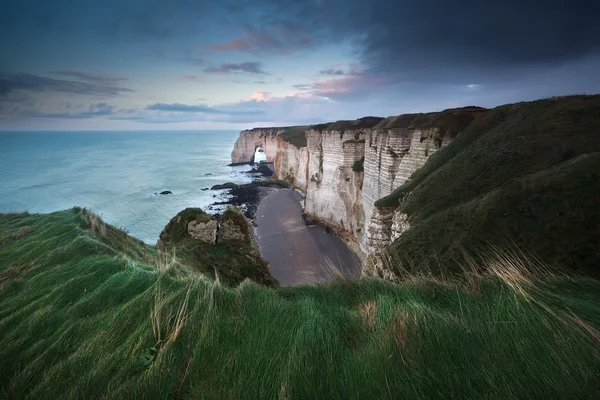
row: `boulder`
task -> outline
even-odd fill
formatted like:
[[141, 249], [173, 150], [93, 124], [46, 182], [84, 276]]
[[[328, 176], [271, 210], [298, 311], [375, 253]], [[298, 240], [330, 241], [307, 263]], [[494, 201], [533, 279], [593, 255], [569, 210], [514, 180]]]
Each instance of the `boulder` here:
[[174, 194], [171, 191], [167, 190], [163, 191], [158, 194], [163, 195]]
[[203, 242], [211, 244], [215, 244], [217, 235], [217, 226], [218, 224], [216, 220], [211, 220], [207, 222], [194, 221], [189, 222], [187, 226], [187, 231], [190, 236]]
[[224, 213], [216, 218], [219, 222], [218, 238], [216, 242], [221, 243], [231, 241], [236, 241], [240, 240], [244, 241], [248, 240], [253, 241], [252, 227], [250, 221], [246, 219], [242, 212], [239, 208], [229, 206]]
[[236, 184], [231, 182], [227, 182], [227, 183], [215, 185], [211, 187], [211, 190], [215, 190], [228, 189], [236, 188], [239, 186]]
[[232, 220], [226, 220], [221, 222], [218, 233], [219, 243], [236, 240], [247, 240], [247, 235], [243, 232], [242, 227]]

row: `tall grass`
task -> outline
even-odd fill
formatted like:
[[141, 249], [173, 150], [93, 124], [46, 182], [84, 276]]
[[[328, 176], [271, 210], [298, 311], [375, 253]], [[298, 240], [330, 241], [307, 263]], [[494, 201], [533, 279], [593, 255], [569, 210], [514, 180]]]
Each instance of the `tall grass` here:
[[[600, 282], [594, 279], [546, 274], [527, 265], [537, 261], [499, 252], [485, 273], [476, 268], [462, 281], [414, 275], [397, 284], [377, 279], [342, 279], [328, 283], [270, 289], [247, 280], [235, 289], [215, 283], [186, 269], [175, 273], [173, 268], [157, 269], [155, 248], [131, 241], [137, 247], [126, 254], [86, 228], [86, 217], [76, 210], [44, 215], [5, 215], [0, 217], [2, 237], [12, 237], [25, 226], [33, 227], [20, 238], [0, 245], [0, 396], [13, 399], [69, 398], [187, 398], [230, 399], [283, 398], [293, 399], [328, 398], [493, 398], [497, 399], [524, 398], [597, 399], [600, 367]], [[154, 346], [156, 352], [140, 359]]]

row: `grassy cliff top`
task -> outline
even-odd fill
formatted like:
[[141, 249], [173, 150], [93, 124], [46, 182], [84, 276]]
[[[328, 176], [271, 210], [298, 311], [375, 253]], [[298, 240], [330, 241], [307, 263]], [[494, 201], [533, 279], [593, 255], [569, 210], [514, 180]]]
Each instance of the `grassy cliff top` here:
[[374, 204], [379, 207], [393, 207], [408, 215], [412, 228], [391, 247], [392, 254], [404, 260], [404, 264], [429, 262], [448, 267], [448, 260], [459, 257], [464, 248], [471, 250], [482, 242], [500, 245], [510, 240], [550, 263], [599, 276], [600, 253], [593, 244], [600, 235], [600, 212], [597, 206], [600, 200], [600, 95], [594, 96], [571, 96], [505, 105], [488, 111], [468, 125], [448, 146], [432, 155], [425, 165], [414, 173], [406, 183]]
[[470, 106], [461, 108], [445, 110], [441, 112], [422, 114], [405, 114], [386, 118], [369, 116], [353, 120], [342, 120], [334, 122], [305, 126], [276, 127], [268, 128], [255, 128], [245, 131], [250, 133], [259, 132], [266, 132], [272, 137], [279, 135], [287, 142], [299, 148], [307, 146], [306, 133], [309, 129], [320, 131], [340, 131], [370, 129], [421, 129], [438, 128], [440, 138], [447, 136], [454, 137], [480, 115], [485, 113], [486, 109], [480, 107]]
[[502, 262], [486, 274], [473, 274], [465, 281], [444, 281], [414, 277], [400, 284], [373, 279], [335, 281], [331, 283], [270, 289], [248, 281], [235, 288], [226, 287], [176, 260], [77, 209], [44, 215], [0, 214], [0, 377], [0, 392], [4, 398], [118, 399], [125, 398], [204, 398], [209, 399], [306, 398], [596, 398], [598, 394], [600, 355], [600, 281], [582, 277], [566, 278], [549, 274], [537, 277], [521, 270], [518, 263]]

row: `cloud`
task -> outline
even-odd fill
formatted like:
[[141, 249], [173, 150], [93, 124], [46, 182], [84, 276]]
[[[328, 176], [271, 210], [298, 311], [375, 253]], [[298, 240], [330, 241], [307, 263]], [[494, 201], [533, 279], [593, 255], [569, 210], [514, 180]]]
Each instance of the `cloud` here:
[[347, 101], [352, 100], [362, 99], [368, 96], [377, 94], [383, 89], [390, 89], [395, 83], [389, 76], [382, 74], [373, 74], [371, 75], [354, 73], [342, 74], [330, 74], [333, 78], [322, 80], [318, 80], [314, 82], [305, 84], [296, 84], [291, 86], [301, 92], [303, 96], [323, 97], [338, 100], [343, 100]]
[[345, 75], [344, 71], [340, 69], [335, 69], [329, 68], [331, 69], [323, 70], [319, 71], [319, 74], [326, 75]]
[[[88, 106], [88, 111], [73, 113], [48, 113], [32, 110], [25, 110], [17, 112], [14, 116], [17, 116], [23, 118], [33, 118], [62, 119], [89, 119], [99, 117], [103, 117], [112, 115], [116, 112], [115, 107], [105, 103], [95, 103]], [[70, 105], [65, 108], [70, 109]]]
[[303, 30], [295, 29], [288, 26], [268, 26], [263, 26], [258, 29], [247, 29], [243, 36], [235, 38], [228, 42], [221, 44], [209, 46], [212, 51], [237, 51], [255, 54], [266, 53], [271, 53], [289, 54], [293, 52], [311, 46], [311, 39], [306, 36], [299, 36], [298, 33], [303, 33]]
[[269, 84], [266, 81], [262, 80], [258, 81], [255, 81], [252, 83], [256, 84], [260, 84], [264, 85]]
[[250, 110], [242, 111], [226, 111], [204, 105], [190, 105], [178, 103], [169, 104], [161, 103], [157, 103], [145, 107], [145, 110], [154, 111], [166, 111], [170, 112], [191, 113], [219, 114], [245, 114], [243, 115], [255, 114], [258, 112]]
[[237, 64], [232, 63], [228, 64], [224, 64], [218, 67], [204, 69], [205, 72], [216, 73], [242, 73], [257, 74], [270, 75], [264, 71], [261, 62], [243, 62], [245, 63]]
[[83, 95], [104, 96], [116, 96], [125, 92], [134, 92], [133, 90], [104, 82], [84, 82], [64, 80], [60, 80], [29, 74], [20, 73], [12, 75], [0, 75], [0, 96], [5, 96], [14, 91], [51, 92], [57, 92]]
[[270, 93], [266, 91], [256, 91], [251, 95], [251, 99], [258, 100], [265, 100], [269, 98]]
[[311, 90], [313, 89], [313, 85], [309, 84], [296, 84], [291, 86], [299, 90], [304, 91]]
[[198, 80], [198, 76], [194, 75], [180, 75], [180, 79], [186, 80], [189, 81], [194, 81]]
[[88, 82], [104, 84], [111, 85], [115, 84], [119, 82], [128, 80], [129, 79], [117, 74], [92, 74], [79, 71], [63, 70], [58, 71], [54, 71], [54, 74], [65, 76]]

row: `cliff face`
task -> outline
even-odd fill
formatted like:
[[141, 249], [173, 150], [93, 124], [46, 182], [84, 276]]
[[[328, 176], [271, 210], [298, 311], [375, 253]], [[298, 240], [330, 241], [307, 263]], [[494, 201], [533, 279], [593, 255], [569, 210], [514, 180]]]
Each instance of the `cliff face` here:
[[268, 160], [272, 160], [276, 156], [278, 148], [276, 137], [283, 130], [280, 128], [254, 128], [256, 129], [242, 131], [234, 146], [231, 157], [232, 159], [232, 163], [243, 163], [252, 162], [253, 160], [255, 150], [258, 146], [262, 147]]
[[[337, 232], [356, 244], [355, 249], [359, 249], [363, 256], [379, 251], [391, 242], [393, 209], [389, 212], [378, 210], [374, 207], [375, 201], [390, 194], [394, 189], [401, 185], [437, 151], [448, 144], [457, 132], [473, 120], [482, 111], [469, 109], [462, 111], [451, 110], [440, 113], [405, 115], [385, 119], [369, 117], [354, 121], [341, 121], [334, 123], [308, 127], [302, 131], [297, 128], [260, 128], [242, 131], [232, 153], [232, 162], [250, 162], [256, 146], [264, 148], [268, 161], [274, 162], [276, 178], [288, 181], [305, 194], [304, 209], [306, 214], [330, 226]], [[307, 141], [297, 140], [300, 133]], [[289, 142], [301, 143], [299, 147]], [[449, 119], [453, 124], [447, 125]]]
[[600, 95], [560, 97], [501, 106], [488, 111], [472, 123], [390, 195], [376, 201], [369, 228], [372, 240], [371, 244], [384, 244], [389, 235], [391, 242], [388, 246], [380, 246], [363, 268], [363, 272], [388, 278], [417, 272], [441, 276], [464, 273], [464, 266], [486, 269], [489, 261], [500, 254], [509, 257], [515, 253], [533, 255], [537, 260], [522, 263], [519, 268], [537, 267], [539, 260], [550, 270], [573, 271], [600, 277], [598, 242], [600, 223], [600, 139], [596, 128], [600, 123]]

